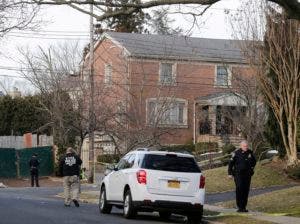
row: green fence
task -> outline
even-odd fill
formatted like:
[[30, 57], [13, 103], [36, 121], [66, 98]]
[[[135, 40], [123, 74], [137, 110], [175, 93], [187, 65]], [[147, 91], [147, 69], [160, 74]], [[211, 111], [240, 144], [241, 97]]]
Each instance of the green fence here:
[[15, 149], [11, 148], [1, 148], [0, 151], [0, 177], [3, 177], [8, 178], [12, 177], [12, 178], [17, 176], [16, 157], [16, 153]]
[[27, 148], [23, 149], [0, 149], [0, 177], [27, 177], [30, 175], [30, 171], [29, 162], [33, 154], [36, 153], [40, 162], [39, 173], [40, 176], [47, 176], [53, 174], [54, 168], [54, 161], [52, 147], [48, 146], [46, 147]]
[[29, 162], [33, 154], [35, 153], [39, 156], [37, 157], [40, 163], [39, 171], [39, 175], [42, 176], [48, 176], [52, 174], [53, 174], [54, 169], [53, 162], [54, 164], [53, 158], [52, 147], [38, 147], [36, 148], [28, 148], [24, 149], [16, 150], [19, 158], [19, 174], [21, 177], [25, 177], [30, 175]]

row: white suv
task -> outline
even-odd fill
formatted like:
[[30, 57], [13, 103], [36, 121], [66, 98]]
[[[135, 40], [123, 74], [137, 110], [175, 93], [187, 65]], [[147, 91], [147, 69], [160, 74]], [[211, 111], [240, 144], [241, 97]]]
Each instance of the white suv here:
[[110, 213], [113, 205], [124, 210], [124, 217], [128, 218], [132, 218], [136, 215], [138, 211], [149, 212], [158, 211], [160, 216], [165, 219], [168, 219], [172, 213], [187, 215], [189, 223], [200, 223], [202, 218], [205, 192], [205, 178], [202, 174], [193, 156], [189, 154], [161, 151], [153, 151], [145, 148], [130, 152], [123, 157], [110, 173], [106, 175], [101, 184], [99, 203], [99, 208], [101, 213]]

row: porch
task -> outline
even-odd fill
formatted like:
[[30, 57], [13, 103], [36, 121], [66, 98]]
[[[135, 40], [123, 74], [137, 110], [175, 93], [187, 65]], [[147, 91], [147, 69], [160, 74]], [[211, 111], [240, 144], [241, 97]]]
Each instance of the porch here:
[[198, 97], [195, 101], [195, 134], [195, 138], [196, 142], [217, 142], [219, 147], [221, 147], [225, 144], [232, 144], [238, 146], [242, 139], [240, 128], [240, 118], [246, 114], [246, 105], [243, 100], [242, 96], [232, 93], [216, 93], [201, 97]]

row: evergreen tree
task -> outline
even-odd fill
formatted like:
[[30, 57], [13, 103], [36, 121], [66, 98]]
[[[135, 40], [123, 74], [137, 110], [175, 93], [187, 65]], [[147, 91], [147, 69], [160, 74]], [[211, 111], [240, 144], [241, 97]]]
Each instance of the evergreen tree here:
[[[146, 31], [146, 27], [145, 26], [147, 22], [147, 21], [150, 17], [148, 13], [145, 13], [140, 9], [135, 12], [129, 15], [125, 14], [110, 18], [105, 21], [106, 27], [113, 30], [117, 32], [136, 33], [142, 33]], [[139, 3], [140, 3], [140, 0], [112, 0], [111, 3], [118, 4]], [[108, 12], [112, 12], [120, 10], [124, 10], [125, 11], [129, 8], [125, 6], [117, 8], [108, 7], [107, 10]]]
[[156, 34], [167, 35], [179, 34], [183, 32], [183, 31], [181, 28], [177, 27], [173, 29], [170, 25], [176, 21], [174, 19], [170, 19], [168, 15], [168, 11], [165, 9], [159, 9], [157, 10], [153, 10], [152, 13], [152, 17], [149, 21], [150, 29], [151, 27], [152, 32]]
[[13, 112], [12, 107], [13, 109], [13, 101], [11, 97], [9, 96], [2, 96], [4, 97], [0, 97], [0, 136], [11, 135], [12, 133], [11, 125], [14, 114], [11, 112]]

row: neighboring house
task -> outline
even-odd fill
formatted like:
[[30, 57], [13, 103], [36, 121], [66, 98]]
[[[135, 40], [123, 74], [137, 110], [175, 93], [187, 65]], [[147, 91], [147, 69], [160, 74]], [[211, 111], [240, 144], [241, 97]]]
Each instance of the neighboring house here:
[[[251, 76], [251, 69], [247, 65], [239, 48], [240, 41], [230, 40], [195, 38], [179, 36], [170, 36], [107, 32], [95, 45], [95, 77], [96, 83], [102, 83], [105, 90], [111, 96], [97, 101], [103, 104], [114, 105], [116, 110], [126, 111], [127, 115], [132, 114], [133, 118], [138, 120], [146, 127], [156, 126], [156, 130], [169, 130], [159, 136], [160, 143], [165, 145], [176, 144], [184, 144], [191, 141], [195, 142], [216, 141], [221, 145], [225, 143], [224, 136], [235, 143], [241, 139], [238, 126], [220, 113], [221, 109], [225, 107], [234, 110], [245, 106], [244, 102], [234, 93], [235, 85], [233, 78], [234, 73], [240, 76]], [[85, 58], [87, 64], [89, 55]], [[130, 128], [130, 122], [127, 127]]]
[[22, 96], [21, 93], [17, 87], [14, 87], [12, 91], [8, 92], [8, 95], [12, 97], [13, 98], [21, 97]]

